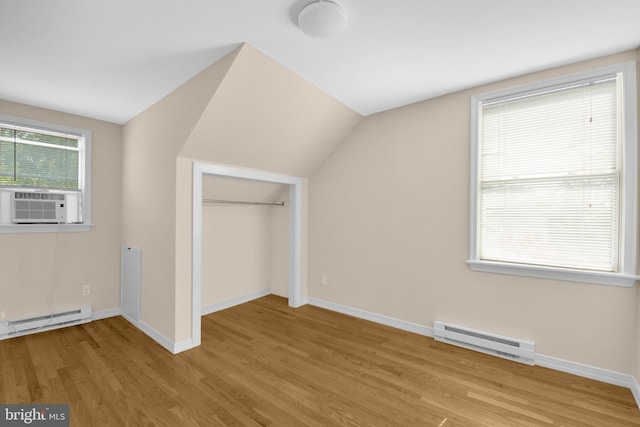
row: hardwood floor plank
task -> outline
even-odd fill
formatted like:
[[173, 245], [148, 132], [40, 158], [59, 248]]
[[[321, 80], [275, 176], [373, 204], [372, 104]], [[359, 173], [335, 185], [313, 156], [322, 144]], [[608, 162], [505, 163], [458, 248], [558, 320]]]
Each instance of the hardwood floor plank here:
[[174, 356], [122, 318], [111, 318], [73, 327], [0, 341], [0, 403], [70, 403], [71, 426], [430, 426], [439, 427], [468, 426], [640, 426], [640, 414], [630, 390], [538, 367], [532, 367], [447, 345], [425, 337], [310, 306], [292, 309], [283, 298], [269, 296], [202, 317], [202, 346]]

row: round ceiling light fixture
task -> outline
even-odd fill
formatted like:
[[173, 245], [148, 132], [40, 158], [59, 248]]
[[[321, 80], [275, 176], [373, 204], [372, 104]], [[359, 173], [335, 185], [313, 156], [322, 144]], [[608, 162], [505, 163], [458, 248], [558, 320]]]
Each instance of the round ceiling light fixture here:
[[298, 16], [298, 24], [304, 33], [313, 38], [326, 38], [335, 36], [343, 32], [347, 24], [347, 16], [345, 10], [338, 4], [331, 1], [326, 1], [320, 0], [308, 4], [301, 10]]

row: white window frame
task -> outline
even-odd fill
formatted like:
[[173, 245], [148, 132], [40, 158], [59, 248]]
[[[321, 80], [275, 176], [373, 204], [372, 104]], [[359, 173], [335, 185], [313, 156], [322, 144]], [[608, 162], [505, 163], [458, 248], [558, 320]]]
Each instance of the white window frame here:
[[[478, 95], [471, 97], [470, 195], [470, 243], [468, 265], [475, 271], [597, 284], [630, 287], [640, 278], [636, 272], [637, 222], [637, 109], [636, 66], [634, 61], [595, 69], [571, 75]], [[621, 262], [620, 272], [603, 272], [522, 264], [496, 262], [479, 259], [479, 184], [479, 165], [480, 157], [479, 125], [480, 111], [482, 103], [491, 100], [528, 92], [540, 91], [552, 87], [567, 85], [574, 82], [605, 75], [623, 73], [623, 104], [624, 108], [623, 125], [622, 158], [623, 174], [622, 178], [619, 255]]]
[[[84, 144], [80, 147], [80, 154], [81, 161], [80, 170], [80, 187], [82, 211], [82, 223], [56, 224], [0, 224], [0, 233], [21, 233], [44, 232], [65, 232], [90, 231], [92, 227], [91, 206], [91, 138], [92, 134], [90, 130], [17, 117], [8, 115], [0, 114], [0, 122], [4, 122], [10, 124], [29, 128], [33, 128], [34, 131], [49, 131], [81, 136], [84, 140]], [[2, 187], [0, 190], [5, 189], [16, 190], [33, 191], [33, 188], [25, 187]]]

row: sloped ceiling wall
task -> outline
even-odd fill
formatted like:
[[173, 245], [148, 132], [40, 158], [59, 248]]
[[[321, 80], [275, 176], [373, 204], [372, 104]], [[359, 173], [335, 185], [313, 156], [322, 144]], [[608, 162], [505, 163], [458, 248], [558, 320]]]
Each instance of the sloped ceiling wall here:
[[206, 161], [305, 177], [310, 176], [361, 120], [362, 116], [249, 45], [244, 44], [240, 49], [231, 67], [182, 148], [181, 156], [200, 159]]
[[[535, 341], [538, 354], [627, 374], [633, 372], [640, 379], [640, 350], [637, 344], [638, 287], [626, 288], [509, 275], [474, 272], [466, 264], [469, 248], [470, 96], [567, 75], [591, 69], [638, 60], [637, 50], [618, 54], [494, 83], [368, 116], [309, 180], [309, 241], [308, 296], [321, 300], [426, 326], [440, 320], [500, 334]], [[322, 274], [329, 278], [327, 286], [320, 283]]]
[[362, 116], [249, 45], [245, 44], [232, 53], [233, 60], [183, 145], [177, 157], [175, 181], [175, 244], [171, 249], [175, 261], [174, 302], [172, 307], [175, 311], [175, 332], [173, 337], [176, 342], [182, 342], [192, 337], [191, 324], [191, 230], [192, 160], [304, 177], [311, 176], [347, 136], [362, 121]]
[[127, 123], [123, 130], [122, 242], [126, 245], [141, 248], [143, 252], [143, 263], [141, 291], [141, 320], [164, 336], [170, 339], [175, 336], [175, 266], [176, 180], [176, 159], [185, 141], [229, 69], [234, 59], [233, 52], [206, 69]]
[[195, 160], [306, 177], [314, 172], [362, 119], [360, 115], [252, 47], [245, 44], [203, 71], [124, 126], [123, 181], [123, 243], [144, 249], [144, 264], [153, 267], [142, 270], [142, 321], [174, 342], [185, 340], [191, 336], [191, 161]]

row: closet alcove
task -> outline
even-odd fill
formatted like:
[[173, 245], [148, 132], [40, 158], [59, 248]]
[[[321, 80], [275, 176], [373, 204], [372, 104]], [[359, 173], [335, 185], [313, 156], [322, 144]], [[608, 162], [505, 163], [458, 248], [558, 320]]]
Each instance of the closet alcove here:
[[202, 248], [201, 303], [203, 315], [267, 294], [273, 294], [288, 298], [289, 240], [289, 185], [213, 175], [204, 175], [202, 183]]

